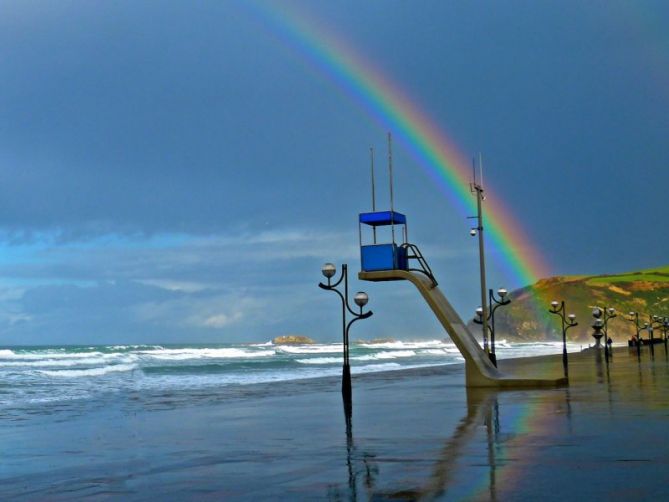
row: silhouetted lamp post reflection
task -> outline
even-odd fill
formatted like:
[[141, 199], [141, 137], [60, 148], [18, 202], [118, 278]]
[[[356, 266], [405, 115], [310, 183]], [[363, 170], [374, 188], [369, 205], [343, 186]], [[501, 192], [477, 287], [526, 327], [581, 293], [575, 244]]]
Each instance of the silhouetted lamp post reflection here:
[[[489, 288], [489, 300], [488, 305], [492, 307], [489, 312], [487, 326], [490, 333], [490, 343], [491, 341], [489, 357], [492, 363], [497, 366], [495, 347], [495, 321], [494, 315], [498, 307], [510, 304], [511, 300], [507, 298], [508, 292], [505, 288], [500, 288], [497, 292], [499, 298], [495, 296], [493, 290]], [[473, 321], [478, 324], [484, 324], [483, 316], [484, 314], [484, 310], [480, 305], [476, 310], [476, 315]]]
[[[373, 315], [371, 311], [363, 313], [363, 308], [368, 302], [368, 295], [364, 292], [358, 292], [354, 297], [354, 302], [359, 308], [359, 312], [355, 312], [349, 305], [348, 282], [348, 277], [347, 264], [342, 264], [342, 272], [340, 277], [336, 282], [332, 283], [333, 278], [336, 274], [336, 266], [331, 263], [325, 263], [322, 268], [322, 274], [327, 280], [327, 284], [319, 283], [319, 288], [335, 292], [340, 298], [342, 302], [342, 326], [343, 348], [342, 392], [345, 402], [350, 403], [352, 394], [351, 385], [351, 379], [349, 357], [349, 330], [352, 324], [358, 320], [368, 318]], [[337, 287], [344, 281], [344, 292], [339, 291]], [[347, 310], [354, 318], [347, 322]]]
[[566, 334], [569, 328], [579, 325], [575, 320], [575, 314], [570, 314], [565, 317], [566, 310], [565, 307], [565, 302], [552, 301], [549, 311], [551, 313], [557, 315], [561, 318], [562, 335], [563, 345], [563, 365], [565, 378], [568, 378], [568, 359], [566, 343]]

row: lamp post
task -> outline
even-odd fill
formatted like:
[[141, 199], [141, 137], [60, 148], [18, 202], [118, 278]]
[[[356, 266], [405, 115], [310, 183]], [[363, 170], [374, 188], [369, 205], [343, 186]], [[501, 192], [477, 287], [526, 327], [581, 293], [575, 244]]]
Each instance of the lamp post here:
[[640, 331], [647, 331], [648, 333], [648, 341], [651, 357], [652, 358], [654, 358], [654, 353], [653, 334], [652, 317], [651, 319], [651, 323], [647, 322], [643, 322], [643, 327], [640, 328]]
[[599, 348], [600, 343], [603, 336], [602, 330], [603, 330], [604, 323], [602, 319], [595, 319], [593, 323], [592, 328], [594, 329], [594, 333], [592, 335], [595, 339], [595, 349]]
[[661, 328], [663, 335], [662, 339], [666, 345], [666, 333], [667, 329], [668, 319], [657, 315], [651, 315], [650, 318], [651, 347], [653, 347], [652, 337], [652, 333], [654, 328]]
[[661, 328], [663, 335], [663, 339], [665, 347], [665, 352], [667, 348], [667, 334], [669, 330], [669, 317], [662, 318], [660, 329]]
[[[505, 288], [501, 288], [497, 290], [498, 297], [496, 297], [492, 289], [489, 289], [488, 300], [489, 300], [488, 305], [493, 306], [488, 315], [489, 324], [488, 322], [487, 325], [490, 335], [490, 348], [489, 357], [493, 365], [497, 366], [497, 362], [495, 348], [495, 321], [494, 315], [498, 307], [510, 304], [511, 300], [507, 298], [508, 292]], [[478, 324], [484, 324], [483, 316], [484, 314], [484, 310], [481, 306], [476, 309], [476, 317], [472, 320]]]
[[625, 319], [630, 322], [633, 322], [636, 330], [636, 337], [637, 355], [640, 359], [640, 351], [641, 345], [640, 332], [639, 317], [638, 312], [631, 311]]
[[[359, 312], [355, 312], [349, 305], [348, 278], [347, 264], [342, 264], [342, 271], [341, 275], [337, 281], [332, 284], [332, 279], [336, 274], [336, 266], [331, 263], [325, 263], [321, 270], [323, 275], [327, 280], [327, 284], [319, 283], [318, 286], [322, 289], [335, 292], [340, 298], [342, 302], [342, 326], [343, 348], [342, 389], [342, 394], [345, 401], [350, 403], [352, 395], [349, 356], [349, 330], [351, 325], [358, 320], [368, 318], [374, 314], [370, 311], [363, 313], [363, 308], [368, 302], [368, 295], [363, 292], [358, 292], [354, 297], [354, 302], [359, 308]], [[339, 291], [337, 287], [344, 281], [344, 292]], [[347, 322], [347, 310], [354, 318]]]
[[568, 358], [566, 344], [566, 334], [569, 328], [579, 325], [575, 320], [575, 314], [570, 314], [565, 317], [566, 310], [564, 301], [559, 302], [554, 300], [551, 303], [550, 313], [557, 315], [561, 318], [562, 335], [563, 345], [563, 365], [565, 378], [568, 378]]
[[592, 314], [595, 319], [601, 319], [603, 323], [602, 330], [605, 339], [604, 342], [605, 356], [608, 362], [609, 355], [608, 344], [608, 321], [613, 318], [617, 317], [615, 309], [611, 307], [606, 308], [594, 307], [592, 311]]

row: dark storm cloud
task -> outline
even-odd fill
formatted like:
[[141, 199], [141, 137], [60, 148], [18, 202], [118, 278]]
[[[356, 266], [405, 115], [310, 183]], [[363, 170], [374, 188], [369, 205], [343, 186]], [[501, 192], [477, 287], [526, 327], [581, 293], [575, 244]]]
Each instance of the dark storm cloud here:
[[[0, 343], [193, 340], [259, 340], [288, 331], [337, 339], [334, 299], [318, 294], [319, 268], [326, 259], [357, 268], [357, 212], [370, 209], [368, 146], [377, 147], [377, 205], [387, 209], [386, 128], [367, 115], [358, 99], [307, 60], [237, 2], [33, 2], [25, 0], [0, 4]], [[419, 8], [405, 1], [333, 2], [292, 2], [298, 11], [307, 8], [403, 89], [409, 101], [425, 110], [465, 155], [483, 150], [488, 188], [508, 204], [527, 233], [532, 250], [563, 274], [626, 271], [666, 263], [667, 236], [661, 230], [661, 216], [667, 212], [663, 189], [668, 183], [669, 81], [665, 62], [667, 6], [660, 2], [606, 2], [423, 2]], [[409, 215], [411, 240], [421, 246], [445, 291], [465, 317], [478, 303], [476, 250], [454, 186], [442, 190], [402, 145], [394, 151], [395, 207]], [[441, 333], [420, 301], [402, 285], [365, 284], [379, 316], [359, 330], [404, 333]], [[524, 285], [494, 262], [500, 250], [489, 249], [489, 282], [511, 288]]]
[[160, 6], [131, 2], [91, 4], [77, 2], [53, 4], [46, 10], [33, 5], [6, 5], [20, 13], [0, 19], [0, 44], [2, 48], [0, 94], [0, 225], [13, 232], [57, 228], [67, 240], [113, 232], [180, 232], [201, 233], [277, 221], [276, 209], [295, 197], [285, 195], [296, 178], [291, 172], [300, 167], [264, 147], [270, 134], [280, 141], [294, 126], [285, 124], [288, 110], [282, 103], [282, 85], [269, 85], [264, 75], [282, 62], [267, 60], [268, 41], [245, 28], [236, 9], [208, 4], [205, 10], [167, 2]]

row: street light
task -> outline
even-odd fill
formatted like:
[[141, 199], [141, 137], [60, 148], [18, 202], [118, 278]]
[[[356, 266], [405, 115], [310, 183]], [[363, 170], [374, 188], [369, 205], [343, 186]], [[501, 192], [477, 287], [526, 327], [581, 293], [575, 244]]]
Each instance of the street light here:
[[655, 357], [654, 356], [653, 330], [652, 319], [651, 317], [651, 323], [647, 322], [643, 322], [643, 327], [640, 329], [648, 332], [648, 340], [650, 351], [651, 357]]
[[568, 358], [566, 344], [566, 334], [568, 329], [577, 325], [575, 314], [570, 314], [565, 318], [566, 309], [564, 301], [559, 302], [554, 300], [551, 303], [550, 313], [557, 315], [561, 318], [563, 349], [563, 368], [565, 377], [568, 378]]
[[603, 336], [602, 332], [604, 324], [603, 320], [596, 318], [592, 326], [594, 330], [593, 336], [595, 339], [595, 349], [597, 349], [601, 343], [601, 339]]
[[[500, 288], [497, 292], [499, 298], [496, 297], [492, 289], [489, 289], [489, 301], [488, 305], [493, 306], [488, 316], [488, 320], [490, 321], [487, 326], [490, 333], [491, 349], [489, 355], [491, 361], [496, 367], [497, 365], [495, 346], [495, 312], [498, 307], [510, 304], [511, 300], [507, 298], [508, 292], [505, 288]], [[481, 306], [476, 309], [476, 317], [473, 319], [476, 324], [484, 324], [483, 318], [484, 310]]]
[[[369, 299], [367, 294], [363, 292], [358, 292], [354, 297], [354, 302], [359, 308], [359, 312], [355, 312], [349, 305], [348, 282], [348, 273], [347, 264], [343, 264], [341, 276], [336, 282], [332, 283], [332, 279], [336, 274], [336, 266], [331, 263], [325, 263], [321, 270], [323, 275], [327, 280], [327, 284], [319, 283], [318, 286], [322, 289], [335, 292], [340, 298], [342, 302], [342, 326], [343, 348], [342, 389], [342, 394], [345, 401], [350, 403], [352, 395], [349, 355], [349, 330], [351, 325], [358, 320], [368, 318], [374, 314], [370, 311], [363, 313], [363, 307], [367, 304]], [[343, 294], [336, 287], [343, 281], [344, 283], [344, 290]], [[347, 310], [354, 318], [347, 323]]]
[[639, 359], [640, 357], [641, 340], [640, 335], [639, 316], [638, 312], [631, 311], [625, 319], [626, 321], [633, 322], [636, 330], [636, 338], [635, 338], [637, 349], [637, 355]]
[[617, 317], [617, 313], [613, 307], [602, 308], [595, 306], [592, 311], [592, 314], [595, 319], [602, 319], [603, 323], [602, 331], [605, 339], [604, 342], [605, 356], [608, 362], [609, 355], [608, 344], [608, 321], [613, 318]]
[[665, 317], [663, 318], [659, 318], [661, 319], [660, 324], [661, 322], [660, 327], [662, 331], [663, 335], [663, 339], [665, 343], [665, 347], [667, 343], [667, 333], [669, 330], [669, 317]]
[[650, 318], [650, 329], [649, 333], [651, 334], [651, 347], [653, 347], [652, 334], [654, 328], [661, 328], [663, 335], [663, 340], [665, 344], [666, 349], [666, 333], [667, 329], [668, 319], [657, 315], [651, 315]]

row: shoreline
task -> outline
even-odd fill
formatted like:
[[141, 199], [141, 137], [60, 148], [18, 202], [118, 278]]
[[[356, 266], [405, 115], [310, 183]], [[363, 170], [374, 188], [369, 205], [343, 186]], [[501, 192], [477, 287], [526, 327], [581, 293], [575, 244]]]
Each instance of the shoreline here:
[[[35, 416], [16, 422], [6, 421], [0, 435], [6, 453], [0, 472], [0, 496], [21, 500], [68, 500], [74, 497], [120, 497], [131, 500], [173, 499], [354, 499], [519, 500], [610, 499], [643, 500], [662, 497], [669, 454], [663, 440], [669, 406], [669, 356], [661, 347], [652, 360], [648, 349], [637, 360], [636, 351], [616, 347], [608, 366], [596, 352], [569, 353], [571, 386], [552, 389], [465, 389], [463, 364], [457, 364], [356, 375], [353, 379], [353, 404], [350, 416], [343, 407], [338, 376], [296, 381], [288, 385], [254, 384], [239, 392], [202, 393], [201, 399], [182, 399], [168, 392], [149, 406], [132, 393], [118, 394], [76, 413]], [[561, 372], [561, 355], [500, 360], [500, 365], [523, 371]]]

